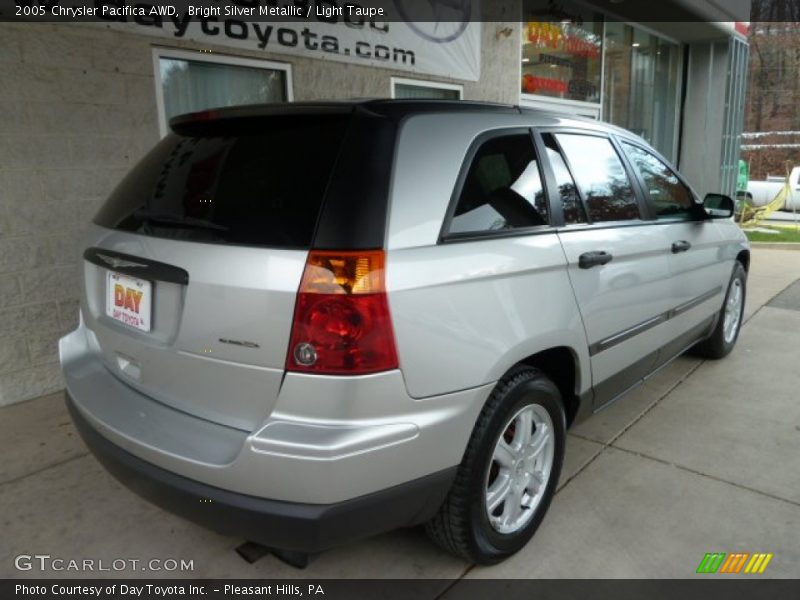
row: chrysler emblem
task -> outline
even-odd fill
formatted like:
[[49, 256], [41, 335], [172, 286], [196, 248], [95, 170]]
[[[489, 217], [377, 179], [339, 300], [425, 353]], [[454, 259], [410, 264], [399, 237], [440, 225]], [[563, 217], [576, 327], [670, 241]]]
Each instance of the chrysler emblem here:
[[127, 267], [144, 268], [148, 265], [125, 260], [110, 256], [99, 253], [97, 253], [96, 256], [112, 267], [115, 268], [122, 268]]

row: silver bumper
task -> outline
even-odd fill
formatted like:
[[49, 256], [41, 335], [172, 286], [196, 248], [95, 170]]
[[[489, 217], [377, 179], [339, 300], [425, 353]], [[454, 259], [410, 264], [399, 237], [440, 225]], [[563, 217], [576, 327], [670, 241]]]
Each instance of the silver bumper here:
[[350, 378], [287, 374], [271, 415], [251, 433], [214, 423], [161, 404], [127, 385], [106, 369], [92, 341], [93, 333], [83, 326], [60, 340], [60, 355], [68, 393], [86, 422], [109, 441], [144, 461], [198, 482], [242, 494], [285, 501], [324, 504], [339, 502], [395, 486], [452, 467], [460, 462], [471, 431], [492, 384], [450, 394], [414, 400], [407, 393], [400, 371]]

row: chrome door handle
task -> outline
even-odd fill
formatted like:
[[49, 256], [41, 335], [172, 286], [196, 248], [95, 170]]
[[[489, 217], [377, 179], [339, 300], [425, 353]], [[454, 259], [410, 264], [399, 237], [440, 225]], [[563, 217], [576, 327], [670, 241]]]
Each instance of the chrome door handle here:
[[688, 251], [691, 247], [691, 243], [687, 241], [681, 240], [683, 241], [678, 241], [673, 243], [671, 248], [672, 253], [675, 254]]
[[604, 251], [593, 251], [584, 253], [579, 256], [579, 267], [582, 269], [588, 269], [597, 266], [604, 265], [610, 262], [613, 257], [611, 254]]

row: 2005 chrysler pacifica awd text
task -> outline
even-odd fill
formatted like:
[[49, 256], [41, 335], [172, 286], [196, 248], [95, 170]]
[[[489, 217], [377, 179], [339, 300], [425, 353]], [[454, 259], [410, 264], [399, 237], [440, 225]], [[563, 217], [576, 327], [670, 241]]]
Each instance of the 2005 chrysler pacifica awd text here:
[[241, 107], [189, 114], [171, 120], [171, 132], [126, 176], [96, 216], [85, 241], [80, 327], [59, 341], [69, 409], [88, 446], [109, 471], [144, 498], [208, 527], [300, 556], [394, 528], [424, 523], [437, 544], [471, 561], [495, 564], [523, 547], [542, 521], [557, 485], [565, 451], [565, 428], [616, 399], [690, 347], [707, 357], [724, 357], [735, 344], [742, 319], [750, 248], [733, 221], [731, 198], [710, 193], [702, 202], [669, 163], [638, 137], [602, 123], [508, 106], [463, 102], [373, 100]]

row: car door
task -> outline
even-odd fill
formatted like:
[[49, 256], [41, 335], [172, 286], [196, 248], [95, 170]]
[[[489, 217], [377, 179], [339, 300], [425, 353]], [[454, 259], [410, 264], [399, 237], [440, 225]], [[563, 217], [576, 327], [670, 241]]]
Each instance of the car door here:
[[558, 233], [567, 261], [570, 280], [582, 317], [589, 349], [596, 408], [602, 406], [636, 384], [653, 369], [657, 362], [659, 349], [665, 340], [663, 331], [664, 313], [672, 303], [666, 242], [662, 228], [656, 226], [630, 178], [625, 165], [609, 137], [591, 132], [554, 130], [538, 132], [537, 139], [547, 157], [547, 173], [552, 205], [560, 209], [560, 225]]
[[708, 331], [715, 315], [720, 309], [733, 264], [730, 258], [724, 258], [722, 233], [712, 220], [699, 219], [694, 194], [665, 160], [643, 145], [621, 138], [620, 144], [642, 186], [670, 249], [669, 255], [672, 305], [669, 315], [670, 342], [662, 353], [661, 362], [668, 360], [684, 350]]

